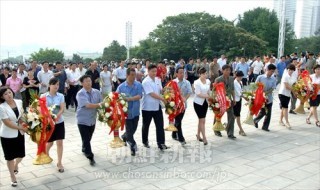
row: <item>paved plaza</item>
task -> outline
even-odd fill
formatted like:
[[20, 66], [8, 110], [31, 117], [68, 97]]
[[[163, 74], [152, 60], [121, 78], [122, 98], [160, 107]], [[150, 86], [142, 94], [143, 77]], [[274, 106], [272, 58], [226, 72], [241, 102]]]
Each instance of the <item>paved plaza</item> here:
[[[89, 165], [89, 161], [84, 156], [81, 151], [81, 141], [75, 118], [75, 111], [71, 109], [65, 112], [66, 136], [64, 143], [63, 163], [65, 168], [65, 173], [58, 173], [56, 165], [56, 149], [54, 145], [51, 151], [51, 157], [55, 160], [49, 165], [33, 165], [32, 161], [36, 154], [36, 145], [26, 135], [26, 156], [21, 165], [17, 177], [18, 185], [17, 189], [85, 189], [210, 189], [311, 189], [315, 190], [320, 188], [320, 128], [316, 127], [312, 118], [312, 125], [307, 125], [305, 121], [306, 115], [289, 115], [293, 129], [289, 130], [284, 127], [278, 125], [280, 111], [279, 113], [278, 101], [274, 102], [270, 132], [263, 131], [252, 126], [244, 125], [244, 129], [247, 134], [246, 138], [238, 135], [239, 131], [235, 124], [235, 132], [236, 140], [229, 140], [223, 131], [223, 138], [215, 136], [212, 130], [213, 112], [208, 110], [206, 125], [206, 132], [209, 144], [205, 146], [196, 140], [197, 122], [197, 117], [194, 111], [191, 97], [188, 103], [188, 107], [183, 122], [183, 131], [187, 144], [183, 147], [176, 141], [172, 140], [170, 132], [166, 132], [166, 144], [172, 148], [161, 153], [157, 149], [154, 123], [150, 127], [149, 141], [152, 148], [148, 149], [142, 147], [141, 138], [141, 117], [135, 138], [139, 146], [136, 157], [131, 157], [129, 147], [114, 149], [108, 148], [113, 136], [109, 134], [109, 127], [98, 122], [92, 141], [93, 150], [97, 164], [93, 167]], [[1, 174], [0, 190], [13, 189], [10, 185], [10, 178], [1, 149]], [[243, 107], [242, 120], [245, 119], [248, 108]], [[165, 115], [165, 125], [168, 124], [167, 115]], [[226, 122], [226, 113], [222, 120]]]

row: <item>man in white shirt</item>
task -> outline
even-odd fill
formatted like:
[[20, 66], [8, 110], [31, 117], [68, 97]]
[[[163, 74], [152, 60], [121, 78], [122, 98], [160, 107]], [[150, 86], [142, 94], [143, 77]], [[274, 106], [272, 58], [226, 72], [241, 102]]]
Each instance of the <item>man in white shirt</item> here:
[[45, 60], [42, 64], [42, 70], [38, 72], [37, 77], [40, 83], [40, 94], [46, 93], [48, 91], [49, 81], [50, 79], [54, 77], [53, 72], [49, 70], [49, 63], [46, 61]]
[[263, 62], [261, 60], [260, 56], [257, 56], [257, 58], [255, 62], [251, 65], [251, 71], [253, 72], [254, 76], [253, 83], [261, 73], [262, 69], [263, 71], [264, 66]]
[[222, 57], [217, 60], [219, 61], [217, 61], [220, 67], [220, 75], [222, 75], [222, 68], [225, 64], [226, 66], [227, 60], [224, 54], [220, 56]]
[[161, 80], [156, 77], [157, 71], [157, 65], [149, 65], [148, 70], [148, 76], [143, 80], [142, 84], [143, 88], [142, 109], [142, 141], [145, 148], [150, 148], [148, 139], [149, 129], [150, 123], [153, 118], [156, 128], [156, 132], [157, 142], [158, 148], [162, 151], [169, 148], [165, 144], [165, 137], [164, 128], [163, 113], [161, 108], [160, 101], [166, 102], [165, 100], [161, 95], [162, 87]]
[[116, 70], [116, 71], [115, 75], [116, 74], [117, 86], [115, 86], [115, 89], [117, 89], [117, 88], [120, 84], [126, 80], [126, 73], [127, 69], [124, 66], [124, 61], [122, 61], [121, 60], [120, 65]]
[[[25, 70], [25, 66], [22, 62], [21, 64], [19, 64], [17, 73], [17, 77], [21, 79], [23, 83], [25, 77], [29, 76], [28, 75], [26, 71]], [[26, 97], [25, 91], [26, 89], [22, 87], [20, 91], [21, 93], [23, 105], [24, 110], [25, 110], [27, 106]]]
[[71, 101], [72, 99], [75, 105], [75, 110], [77, 109], [78, 105], [76, 98], [76, 95], [79, 89], [79, 82], [81, 75], [80, 77], [80, 72], [77, 72], [76, 69], [76, 63], [71, 63], [70, 67], [70, 71], [67, 74], [67, 83], [69, 87], [68, 92], [67, 90], [66, 103], [66, 108], [68, 109], [71, 103]]
[[87, 70], [87, 68], [86, 70], [83, 66], [83, 63], [81, 62], [78, 63], [78, 68], [76, 68], [76, 73], [77, 71], [80, 75], [80, 77], [85, 75], [85, 74]]

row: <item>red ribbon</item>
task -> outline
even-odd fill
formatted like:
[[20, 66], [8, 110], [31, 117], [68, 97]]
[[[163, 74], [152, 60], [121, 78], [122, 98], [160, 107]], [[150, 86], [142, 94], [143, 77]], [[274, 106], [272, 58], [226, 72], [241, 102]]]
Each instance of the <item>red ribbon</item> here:
[[[55, 126], [55, 124], [49, 111], [46, 102], [46, 97], [44, 97], [37, 99], [39, 100], [40, 114], [42, 115], [41, 124], [42, 131], [41, 133], [40, 142], [39, 140], [37, 155], [39, 155], [44, 152], [46, 151], [46, 144], [47, 142], [50, 138], [54, 130]], [[50, 129], [48, 130], [47, 131], [47, 126], [50, 125]]]
[[162, 82], [163, 82], [167, 73], [167, 71], [166, 67], [162, 65], [163, 66], [158, 66], [157, 68], [157, 72], [156, 76], [160, 78]]
[[[120, 126], [122, 131], [124, 129], [125, 121], [126, 117], [127, 119], [127, 115], [123, 110], [123, 104], [122, 106], [119, 100], [119, 93], [115, 92], [113, 92], [113, 97], [110, 103], [110, 107], [112, 107], [113, 108], [111, 117], [112, 123], [110, 127], [110, 131], [109, 134], [111, 134], [111, 132], [114, 132], [114, 136], [116, 131], [115, 131], [118, 124], [119, 119], [120, 120], [121, 126]], [[107, 112], [110, 111], [110, 108], [105, 108], [108, 110], [106, 110]]]
[[221, 83], [217, 83], [213, 84], [214, 89], [216, 92], [216, 98], [218, 102], [220, 107], [220, 111], [219, 113], [215, 113], [216, 117], [221, 118], [226, 111], [228, 106], [227, 104], [226, 93], [225, 87], [223, 82], [219, 82]]
[[257, 115], [259, 111], [262, 107], [266, 100], [263, 95], [264, 85], [265, 84], [258, 82], [260, 83], [257, 83], [258, 88], [256, 90], [255, 94], [255, 98], [252, 106], [250, 111], [252, 115]]

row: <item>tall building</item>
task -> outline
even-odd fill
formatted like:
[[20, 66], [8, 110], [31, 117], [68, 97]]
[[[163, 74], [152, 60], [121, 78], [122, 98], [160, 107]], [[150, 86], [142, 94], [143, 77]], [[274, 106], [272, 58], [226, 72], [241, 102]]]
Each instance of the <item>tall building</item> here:
[[288, 22], [291, 23], [294, 30], [297, 38], [309, 37], [314, 35], [315, 31], [320, 28], [320, 0], [274, 0], [274, 10], [276, 11], [279, 21], [281, 17], [281, 11], [282, 3], [285, 2], [285, 17]]
[[297, 0], [274, 0], [273, 3], [274, 3], [273, 6], [279, 20], [281, 19], [281, 14], [282, 4], [284, 1], [285, 5], [285, 19], [291, 24], [293, 28], [295, 28], [296, 20]]
[[132, 24], [129, 20], [127, 23], [126, 21], [126, 41], [127, 55], [127, 59], [130, 59], [130, 49], [132, 46]]
[[297, 29], [296, 34], [298, 38], [308, 37], [313, 36], [315, 32], [320, 26], [320, 0], [305, 0], [300, 2], [302, 3], [298, 10], [300, 13], [301, 11], [301, 20]]

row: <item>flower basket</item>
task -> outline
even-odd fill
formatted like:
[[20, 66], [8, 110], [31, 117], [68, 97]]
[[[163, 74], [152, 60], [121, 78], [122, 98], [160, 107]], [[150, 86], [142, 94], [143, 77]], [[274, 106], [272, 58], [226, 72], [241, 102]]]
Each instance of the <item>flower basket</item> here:
[[110, 92], [110, 93], [106, 95], [100, 108], [98, 108], [98, 120], [103, 123], [107, 124], [110, 128], [110, 130], [109, 135], [113, 132], [114, 138], [111, 142], [110, 145], [111, 148], [118, 148], [124, 146], [125, 144], [119, 137], [119, 129], [124, 130], [125, 120], [127, 118], [128, 106], [128, 101], [127, 103], [125, 94], [120, 94], [116, 92]]

